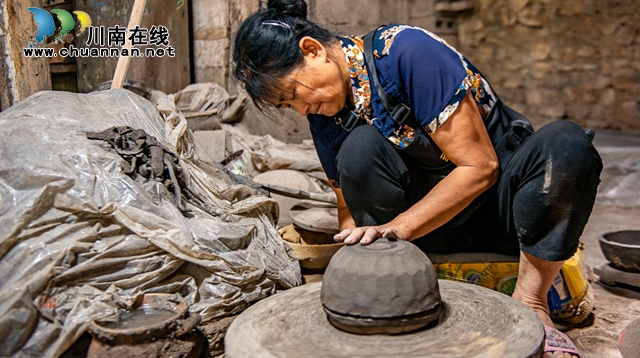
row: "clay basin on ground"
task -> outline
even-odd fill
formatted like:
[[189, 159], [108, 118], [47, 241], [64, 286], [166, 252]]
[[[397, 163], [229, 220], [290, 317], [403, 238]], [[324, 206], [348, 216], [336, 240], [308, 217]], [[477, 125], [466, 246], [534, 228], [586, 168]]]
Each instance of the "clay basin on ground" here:
[[610, 263], [614, 267], [621, 270], [629, 272], [640, 272], [640, 230], [626, 230], [607, 233], [602, 235], [599, 240], [601, 249], [605, 257]]
[[188, 307], [182, 296], [176, 294], [154, 293], [149, 293], [138, 297], [131, 310], [127, 312], [123, 310], [119, 312], [119, 320], [115, 322], [99, 323], [92, 321], [89, 326], [89, 331], [94, 337], [101, 341], [116, 343], [131, 343], [145, 340], [154, 337], [160, 336], [174, 329], [177, 321], [186, 315]]

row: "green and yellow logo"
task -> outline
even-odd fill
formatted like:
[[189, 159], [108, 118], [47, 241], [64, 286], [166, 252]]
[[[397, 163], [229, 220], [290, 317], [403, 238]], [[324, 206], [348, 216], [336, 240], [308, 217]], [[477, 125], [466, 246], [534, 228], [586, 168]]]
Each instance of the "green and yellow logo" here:
[[[56, 29], [54, 19], [52, 14], [40, 8], [30, 7], [26, 10], [28, 10], [34, 14], [34, 20], [36, 23], [38, 28], [35, 34], [35, 42], [29, 45], [29, 47], [33, 47], [38, 44], [44, 42], [46, 39], [54, 34]], [[54, 41], [62, 41], [62, 39], [67, 33], [75, 28], [76, 24], [72, 15], [72, 14], [65, 10], [59, 9], [54, 9], [50, 11], [55, 14], [60, 23], [60, 30], [58, 35]], [[73, 11], [80, 23], [80, 34], [82, 34], [87, 28], [91, 26], [92, 21], [90, 16], [86, 12], [80, 11]]]

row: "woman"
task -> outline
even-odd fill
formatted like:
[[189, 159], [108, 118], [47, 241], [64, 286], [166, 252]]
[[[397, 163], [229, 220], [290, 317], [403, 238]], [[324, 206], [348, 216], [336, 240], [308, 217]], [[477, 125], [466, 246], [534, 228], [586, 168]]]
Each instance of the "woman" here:
[[[313, 138], [320, 160], [337, 196], [341, 232], [334, 237], [338, 242], [367, 245], [380, 236], [412, 241], [426, 252], [445, 253], [478, 251], [520, 255], [519, 277], [513, 296], [538, 314], [547, 332], [546, 357], [579, 357], [570, 339], [553, 328], [546, 299], [549, 290], [564, 261], [573, 255], [594, 203], [602, 162], [588, 135], [577, 125], [565, 121], [549, 124], [534, 134], [528, 121], [502, 103], [478, 70], [458, 52], [432, 33], [407, 25], [384, 26], [364, 37], [373, 43], [366, 57], [363, 37], [339, 37], [307, 20], [307, 9], [304, 0], [270, 0], [267, 8], [249, 17], [239, 29], [234, 50], [235, 74], [260, 110], [270, 106], [293, 109], [308, 117]], [[399, 106], [412, 114], [398, 116], [389, 107], [389, 101], [403, 103]]]

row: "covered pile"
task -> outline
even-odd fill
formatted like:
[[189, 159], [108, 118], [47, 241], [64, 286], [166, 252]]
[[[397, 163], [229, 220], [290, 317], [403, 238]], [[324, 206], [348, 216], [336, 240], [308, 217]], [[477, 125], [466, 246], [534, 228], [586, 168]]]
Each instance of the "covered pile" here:
[[[231, 180], [195, 143], [184, 116], [178, 114], [172, 101], [161, 101], [158, 108], [139, 96], [125, 90], [111, 90], [86, 94], [75, 94], [60, 92], [40, 92], [0, 114], [0, 261], [0, 333], [0, 356], [58, 356], [83, 333], [90, 320], [115, 321], [118, 309], [130, 306], [136, 296], [146, 292], [178, 292], [186, 298], [192, 312], [198, 312], [205, 321], [242, 311], [251, 303], [278, 290], [300, 285], [300, 268], [292, 253], [281, 240], [273, 224], [278, 211], [275, 201]], [[107, 143], [87, 138], [87, 133], [125, 126], [142, 130], [177, 159], [184, 200], [177, 199], [185, 207], [177, 208], [175, 187], [142, 175], [128, 175], [132, 165]]]

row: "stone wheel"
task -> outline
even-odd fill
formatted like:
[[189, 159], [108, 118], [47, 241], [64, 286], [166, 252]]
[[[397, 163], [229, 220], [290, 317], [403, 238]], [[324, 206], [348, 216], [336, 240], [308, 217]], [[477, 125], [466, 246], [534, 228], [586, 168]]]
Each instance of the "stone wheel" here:
[[479, 286], [439, 280], [442, 308], [438, 321], [424, 329], [401, 335], [358, 335], [341, 331], [329, 324], [320, 301], [321, 282], [302, 286], [277, 294], [262, 301], [249, 308], [232, 323], [225, 337], [225, 356], [230, 358], [255, 357], [275, 358], [302, 357], [456, 357], [464, 358], [475, 357], [517, 358], [541, 356], [545, 337], [543, 326], [535, 313], [509, 296]]

